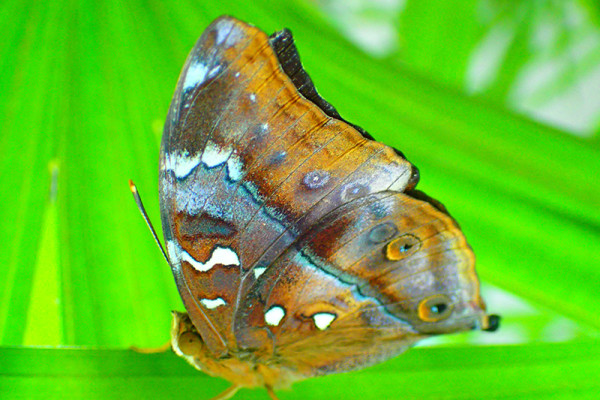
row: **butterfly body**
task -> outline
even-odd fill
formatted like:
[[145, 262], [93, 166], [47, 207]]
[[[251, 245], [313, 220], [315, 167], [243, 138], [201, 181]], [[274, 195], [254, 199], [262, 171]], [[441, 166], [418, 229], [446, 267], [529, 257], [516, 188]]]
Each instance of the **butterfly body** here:
[[194, 367], [212, 376], [223, 378], [233, 383], [238, 387], [255, 387], [288, 388], [293, 382], [307, 378], [296, 371], [281, 366], [275, 357], [259, 357], [253, 352], [231, 350], [226, 357], [216, 357], [207, 349], [193, 324], [186, 313], [174, 312], [173, 325], [171, 334], [172, 338], [172, 347], [175, 353], [187, 360]]
[[238, 386], [284, 387], [307, 377], [362, 368], [396, 355], [426, 336], [488, 326], [488, 321], [474, 268], [474, 256], [459, 228], [440, 204], [414, 189], [419, 179], [418, 170], [396, 150], [374, 141], [362, 129], [344, 121], [333, 107], [319, 96], [300, 62], [288, 30], [269, 37], [258, 29], [230, 17], [220, 17], [208, 27], [188, 57], [177, 86], [167, 120], [160, 153], [160, 196], [162, 221], [170, 262], [187, 314], [176, 313], [172, 333], [173, 349], [195, 366], [213, 375], [224, 377]]

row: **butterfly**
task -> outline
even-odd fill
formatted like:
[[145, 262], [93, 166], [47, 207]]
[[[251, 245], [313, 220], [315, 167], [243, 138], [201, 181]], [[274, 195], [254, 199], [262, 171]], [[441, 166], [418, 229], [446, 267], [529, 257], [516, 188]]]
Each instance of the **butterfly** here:
[[229, 380], [234, 385], [214, 399], [228, 399], [241, 387], [264, 387], [275, 400], [274, 390], [309, 377], [359, 369], [397, 356], [419, 340], [434, 335], [474, 329], [496, 330], [500, 318], [486, 313], [474, 265], [474, 255], [460, 229], [442, 204], [416, 189], [420, 174], [401, 152], [376, 141], [365, 130], [344, 120], [319, 94], [303, 67], [289, 29], [268, 36], [257, 28], [227, 15], [214, 21], [202, 35], [186, 60], [169, 110], [161, 144], [159, 174], [160, 210], [168, 259], [187, 313], [174, 312], [171, 346], [177, 354], [205, 373]]

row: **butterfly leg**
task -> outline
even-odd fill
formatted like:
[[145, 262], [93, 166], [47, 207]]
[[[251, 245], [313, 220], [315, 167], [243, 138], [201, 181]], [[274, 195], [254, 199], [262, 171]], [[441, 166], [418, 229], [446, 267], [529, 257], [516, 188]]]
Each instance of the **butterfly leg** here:
[[265, 387], [269, 396], [272, 400], [279, 400], [279, 399], [274, 392], [272, 387], [269, 385], [265, 385]]
[[240, 389], [240, 387], [236, 385], [232, 385], [227, 389], [226, 390], [210, 400], [225, 400], [229, 399], [234, 396], [236, 392]]
[[130, 349], [131, 350], [138, 353], [145, 354], [150, 354], [163, 353], [171, 349], [171, 341], [169, 341], [164, 344], [160, 346], [156, 347], [146, 348], [142, 348], [134, 346], [131, 346]]

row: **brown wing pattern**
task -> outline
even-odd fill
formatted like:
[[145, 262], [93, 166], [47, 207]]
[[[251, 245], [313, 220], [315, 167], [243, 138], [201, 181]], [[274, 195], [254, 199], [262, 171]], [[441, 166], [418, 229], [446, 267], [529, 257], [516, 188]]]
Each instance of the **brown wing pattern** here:
[[[306, 232], [264, 272], [245, 297], [236, 316], [236, 332], [238, 343], [262, 349], [261, 353], [281, 359], [282, 364], [291, 358], [294, 368], [302, 369], [306, 375], [348, 370], [369, 365], [398, 354], [416, 341], [428, 335], [472, 329], [484, 318], [484, 305], [479, 295], [473, 255], [457, 225], [451, 218], [428, 203], [401, 193], [388, 191], [370, 195], [345, 204], [323, 217], [313, 229]], [[439, 314], [431, 313], [431, 306], [439, 307]]]
[[[280, 386], [303, 377], [364, 367], [398, 354], [419, 339], [429, 335], [464, 330], [486, 324], [485, 307], [479, 295], [479, 284], [474, 268], [474, 255], [457, 225], [440, 204], [417, 191], [418, 171], [397, 151], [375, 141], [363, 130], [343, 120], [332, 106], [319, 96], [310, 79], [302, 68], [290, 32], [284, 31], [269, 37], [256, 28], [229, 17], [221, 17], [209, 26], [189, 55], [177, 85], [165, 128], [160, 157], [160, 193], [162, 224], [173, 273], [191, 321], [209, 352], [191, 350], [194, 364], [243, 386]], [[180, 316], [183, 323], [175, 332], [188, 332], [190, 321]]]
[[330, 116], [302, 95], [282, 69], [267, 36], [259, 30], [239, 21], [225, 17], [214, 22], [204, 33], [190, 54], [180, 77], [168, 117], [162, 144], [160, 166], [160, 188], [161, 210], [166, 242], [180, 292], [191, 318], [209, 347], [217, 355], [238, 346], [230, 328], [235, 307], [259, 274], [274, 260], [303, 232], [329, 211], [351, 200], [384, 190], [402, 190], [416, 183], [414, 167], [390, 148], [368, 139], [348, 123]]

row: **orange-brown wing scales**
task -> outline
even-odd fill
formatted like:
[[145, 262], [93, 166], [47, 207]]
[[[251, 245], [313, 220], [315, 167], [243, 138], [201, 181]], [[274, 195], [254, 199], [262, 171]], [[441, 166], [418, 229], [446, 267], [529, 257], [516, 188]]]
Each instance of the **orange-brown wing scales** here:
[[233, 313], [259, 276], [300, 235], [330, 211], [349, 201], [384, 190], [403, 190], [415, 184], [415, 170], [411, 164], [386, 146], [367, 139], [349, 124], [329, 116], [301, 95], [281, 68], [266, 35], [255, 28], [230, 18], [221, 18], [209, 26], [190, 54], [178, 83], [165, 128], [161, 150], [160, 179], [161, 212], [167, 247], [179, 289], [191, 319], [211, 351], [218, 356], [237, 346], [230, 327]]
[[[342, 207], [327, 216], [303, 246], [303, 252], [312, 255], [316, 263], [322, 263], [327, 268], [334, 267], [337, 274], [359, 279], [361, 292], [379, 299], [389, 311], [423, 332], [438, 333], [470, 329], [480, 320], [483, 304], [479, 296], [478, 283], [474, 267], [474, 256], [463, 235], [453, 219], [427, 202], [415, 199], [402, 193], [385, 192], [358, 200], [351, 208]], [[434, 324], [419, 317], [417, 303], [433, 295], [444, 295], [450, 299], [454, 317]], [[324, 241], [333, 236], [337, 238], [335, 246], [323, 246]]]
[[[241, 301], [235, 320], [235, 335], [241, 347], [253, 348], [260, 345], [257, 332], [270, 340], [261, 352], [277, 359], [292, 358], [299, 368], [309, 366], [313, 374], [345, 370], [374, 363], [397, 354], [426, 335], [472, 329], [481, 318], [484, 308], [479, 294], [472, 253], [459, 229], [451, 218], [427, 202], [396, 192], [381, 192], [349, 202], [323, 217], [311, 230], [304, 233], [247, 289], [247, 294]], [[425, 314], [429, 299], [445, 299], [443, 305], [453, 314], [444, 320], [435, 320]], [[431, 306], [440, 306], [434, 301]]]
[[398, 354], [423, 336], [408, 324], [386, 310], [378, 299], [360, 293], [358, 281], [340, 279], [333, 270], [327, 271], [315, 262], [302, 251], [291, 248], [262, 274], [240, 305], [234, 326], [238, 343], [242, 349], [253, 350], [264, 358], [257, 361], [277, 362], [286, 367], [300, 372], [306, 377], [335, 371], [339, 372], [369, 365]]

